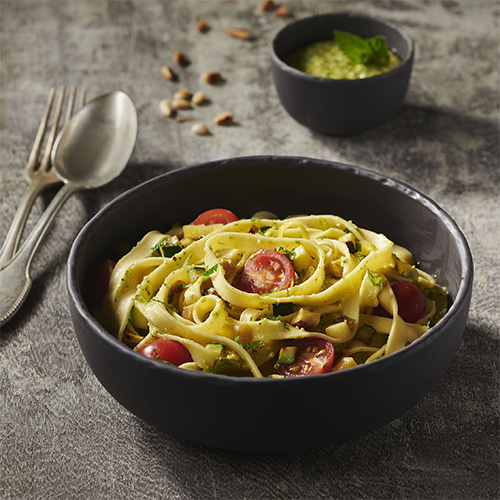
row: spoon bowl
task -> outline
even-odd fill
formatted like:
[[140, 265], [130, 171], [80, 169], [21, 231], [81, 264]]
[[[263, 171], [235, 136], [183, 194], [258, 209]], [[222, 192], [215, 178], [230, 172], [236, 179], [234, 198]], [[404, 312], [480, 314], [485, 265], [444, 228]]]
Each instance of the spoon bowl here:
[[29, 275], [31, 261], [57, 213], [69, 197], [78, 190], [96, 188], [105, 185], [120, 174], [127, 164], [136, 142], [138, 123], [136, 110], [130, 98], [122, 92], [118, 91], [98, 97], [79, 110], [60, 133], [55, 143], [51, 158], [58, 175], [64, 183], [63, 187], [58, 191], [31, 233], [18, 252], [0, 271], [0, 288], [3, 292], [0, 296], [0, 327], [8, 322], [22, 306], [30, 290], [32, 281]]
[[84, 188], [96, 188], [108, 183], [120, 174], [128, 161], [135, 145], [137, 133], [137, 116], [134, 105], [128, 96], [122, 92], [114, 92], [95, 99], [76, 113], [66, 127], [62, 130], [57, 139], [52, 154], [52, 162], [59, 176], [63, 181], [77, 184]]

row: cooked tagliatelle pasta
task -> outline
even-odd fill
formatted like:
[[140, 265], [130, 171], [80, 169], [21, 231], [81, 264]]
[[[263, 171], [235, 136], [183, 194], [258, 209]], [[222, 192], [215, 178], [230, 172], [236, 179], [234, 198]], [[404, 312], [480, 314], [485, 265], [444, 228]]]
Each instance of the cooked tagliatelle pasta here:
[[[157, 342], [168, 339], [184, 346], [187, 356], [177, 363], [181, 368], [225, 375], [281, 378], [334, 371], [372, 362], [400, 350], [420, 337], [446, 313], [447, 293], [428, 274], [417, 268], [410, 251], [396, 245], [382, 234], [359, 228], [351, 222], [334, 215], [293, 216], [280, 221], [271, 214], [257, 214], [251, 219], [211, 219], [173, 228], [166, 234], [156, 231], [149, 232], [117, 262], [111, 273], [107, 294], [95, 310], [95, 315], [105, 328], [128, 346], [142, 353]], [[153, 357], [164, 361], [159, 349], [152, 348]], [[224, 220], [228, 223], [211, 223], [215, 220]]]

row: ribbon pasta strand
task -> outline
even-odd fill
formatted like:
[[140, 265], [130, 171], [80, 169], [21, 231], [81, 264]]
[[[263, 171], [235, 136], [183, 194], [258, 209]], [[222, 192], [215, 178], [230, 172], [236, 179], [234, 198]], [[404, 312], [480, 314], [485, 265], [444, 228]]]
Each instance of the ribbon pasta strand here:
[[[112, 273], [108, 291], [98, 316], [105, 328], [132, 348], [139, 349], [152, 340], [163, 337], [182, 343], [190, 352], [193, 360], [180, 368], [239, 376], [263, 377], [272, 374], [278, 351], [291, 341], [307, 337], [316, 337], [332, 342], [336, 359], [353, 358], [345, 366], [371, 362], [398, 351], [417, 339], [428, 330], [431, 319], [443, 316], [443, 300], [433, 300], [445, 293], [428, 274], [415, 268], [410, 253], [381, 234], [359, 228], [350, 221], [331, 215], [294, 216], [283, 220], [251, 218], [225, 224], [186, 225], [181, 229], [167, 233], [152, 231], [145, 235], [132, 250], [119, 260]], [[278, 252], [290, 259], [296, 275], [289, 286], [278, 288], [269, 293], [252, 293], [239, 288], [238, 281], [249, 258], [261, 251]], [[413, 282], [426, 294], [427, 312], [419, 323], [407, 323], [398, 315], [398, 303], [389, 283], [397, 280]], [[373, 311], [381, 305], [390, 317], [377, 316]], [[176, 249], [165, 257], [162, 248], [170, 246]], [[279, 306], [287, 306], [286, 313], [279, 313]]]

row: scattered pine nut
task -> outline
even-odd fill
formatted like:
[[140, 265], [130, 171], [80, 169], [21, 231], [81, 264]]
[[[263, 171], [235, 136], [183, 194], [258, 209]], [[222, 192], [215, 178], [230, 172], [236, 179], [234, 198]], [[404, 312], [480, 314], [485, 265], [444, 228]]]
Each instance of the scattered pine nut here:
[[206, 135], [209, 131], [208, 127], [205, 124], [201, 123], [197, 123], [192, 125], [191, 130], [192, 133], [198, 135]]
[[288, 16], [289, 12], [289, 10], [287, 6], [283, 5], [280, 5], [274, 12], [274, 14], [279, 17], [284, 17]]
[[218, 72], [207, 72], [203, 74], [202, 73], [202, 78], [206, 83], [211, 84], [217, 83], [223, 79], [223, 77], [222, 73]]
[[191, 108], [191, 103], [189, 100], [182, 98], [176, 98], [178, 99], [174, 99], [172, 104], [175, 109], [187, 109]]
[[174, 95], [174, 100], [183, 99], [189, 99], [191, 96], [191, 91], [187, 88], [181, 88], [181, 89], [175, 92]]
[[171, 81], [176, 80], [176, 75], [167, 65], [161, 67], [161, 73], [164, 78]]
[[268, 12], [275, 9], [276, 7], [276, 3], [272, 0], [264, 0], [260, 5], [260, 10], [263, 12]]
[[173, 113], [173, 109], [171, 104], [169, 100], [165, 99], [159, 102], [159, 109], [162, 115], [166, 117], [170, 117]]
[[197, 24], [197, 30], [199, 33], [203, 33], [207, 32], [210, 28], [209, 24], [204, 20], [200, 20]]
[[213, 120], [215, 124], [220, 126], [232, 124], [234, 121], [234, 115], [230, 112], [223, 112], [216, 116]]
[[206, 101], [206, 96], [202, 91], [198, 91], [194, 93], [191, 100], [195, 105], [201, 105], [202, 103]]
[[234, 38], [240, 39], [243, 40], [247, 40], [250, 38], [251, 34], [250, 30], [246, 29], [239, 29], [233, 28], [235, 29], [229, 29], [227, 32], [228, 35]]
[[173, 55], [173, 60], [177, 65], [182, 66], [186, 66], [190, 63], [186, 55], [181, 51], [175, 51]]

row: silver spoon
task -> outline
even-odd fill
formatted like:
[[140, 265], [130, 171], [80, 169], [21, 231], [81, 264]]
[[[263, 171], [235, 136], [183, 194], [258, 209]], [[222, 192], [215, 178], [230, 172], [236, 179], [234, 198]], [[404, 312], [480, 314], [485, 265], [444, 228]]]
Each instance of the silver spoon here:
[[8, 322], [15, 314], [24, 302], [30, 290], [32, 281], [29, 275], [30, 265], [34, 255], [57, 213], [67, 199], [78, 190], [95, 188], [105, 185], [118, 176], [124, 169], [133, 151], [137, 136], [137, 112], [130, 98], [122, 92], [118, 91], [96, 98], [78, 111], [60, 133], [55, 143], [52, 153], [52, 161], [58, 175], [64, 183], [49, 205], [29, 236], [18, 252], [0, 271], [0, 327]]

